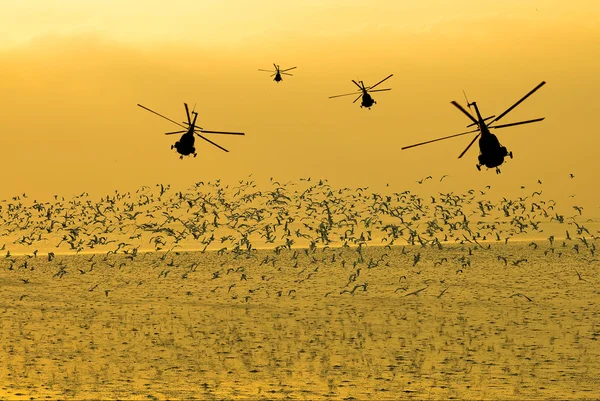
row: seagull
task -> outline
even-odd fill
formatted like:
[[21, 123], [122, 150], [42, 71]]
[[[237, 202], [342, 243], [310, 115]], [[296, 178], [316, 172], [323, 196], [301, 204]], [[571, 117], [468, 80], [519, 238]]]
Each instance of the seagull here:
[[575, 269], [577, 275], [579, 279], [579, 280], [584, 281], [588, 282], [586, 281], [588, 280], [583, 279], [580, 273]]
[[521, 293], [516, 293], [512, 295], [511, 294], [510, 298], [517, 296], [526, 298], [528, 301], [532, 302], [532, 299]]
[[440, 299], [443, 295], [450, 287], [450, 286], [448, 287], [441, 292], [437, 297], [437, 299]]
[[413, 295], [418, 296], [419, 293], [427, 289], [429, 287], [427, 286], [422, 288], [405, 295], [405, 297], [408, 296]]

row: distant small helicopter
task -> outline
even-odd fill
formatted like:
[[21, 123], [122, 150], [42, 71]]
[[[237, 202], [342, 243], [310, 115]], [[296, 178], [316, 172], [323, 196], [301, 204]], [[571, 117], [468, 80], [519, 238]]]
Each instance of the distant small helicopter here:
[[184, 103], [187, 117], [187, 123], [181, 124], [150, 109], [140, 104], [136, 104], [140, 107], [169, 121], [185, 129], [184, 130], [164, 133], [165, 135], [182, 134], [180, 140], [170, 147], [175, 150], [181, 155], [179, 159], [183, 159], [183, 156], [193, 155], [195, 157], [197, 156], [195, 146], [194, 148], [195, 138], [194, 134], [224, 151], [229, 152], [228, 150], [213, 142], [199, 133], [206, 134], [242, 135], [246, 135], [241, 132], [207, 131], [195, 125], [198, 114], [195, 110], [192, 111], [193, 119], [191, 121], [189, 109], [187, 103]]
[[[508, 151], [506, 147], [502, 146], [496, 136], [490, 132], [490, 129], [494, 129], [538, 122], [546, 118], [539, 118], [523, 121], [492, 126], [506, 115], [527, 98], [543, 86], [547, 82], [543, 81], [541, 83], [509, 108], [497, 117], [493, 116], [482, 118], [476, 102], [470, 102], [466, 99], [469, 109], [473, 107], [477, 115], [477, 119], [474, 117], [459, 104], [455, 101], [450, 102], [468, 117], [473, 123], [466, 127], [477, 126], [477, 129], [432, 140], [408, 146], [402, 148], [402, 150], [426, 144], [472, 133], [479, 132], [458, 158], [461, 158], [470, 148], [479, 137], [479, 141], [480, 153], [478, 157], [479, 162], [476, 166], [479, 171], [483, 165], [489, 168], [496, 168], [496, 174], [500, 173], [499, 165], [503, 164], [505, 156], [513, 157], [513, 153]], [[495, 118], [488, 123], [485, 122], [491, 118]]]
[[339, 95], [331, 96], [328, 98], [334, 98], [359, 94], [359, 96], [352, 102], [354, 103], [362, 98], [361, 104], [360, 108], [365, 107], [369, 109], [376, 103], [369, 93], [369, 92], [373, 92], [388, 91], [392, 89], [390, 88], [372, 90], [377, 86], [388, 79], [394, 75], [390, 74], [389, 76], [380, 81], [374, 85], [369, 87], [365, 87], [363, 81], [359, 81], [351, 80], [360, 90], [355, 92]]
[[291, 74], [286, 72], [296, 68], [298, 67], [293, 67], [282, 70], [280, 70], [280, 67], [274, 63], [273, 64], [275, 68], [275, 71], [262, 69], [258, 69], [259, 71], [268, 72], [272, 73], [271, 77], [275, 76], [273, 80], [277, 82], [278, 83], [284, 79], [280, 76], [283, 75], [294, 76]]

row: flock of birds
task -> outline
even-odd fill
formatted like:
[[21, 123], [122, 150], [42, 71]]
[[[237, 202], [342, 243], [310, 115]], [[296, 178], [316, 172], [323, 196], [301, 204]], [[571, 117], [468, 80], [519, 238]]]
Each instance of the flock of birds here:
[[[280, 269], [283, 265], [297, 269], [304, 282], [319, 272], [310, 266], [319, 263], [327, 263], [351, 270], [347, 285], [337, 290], [341, 294], [367, 291], [368, 283], [357, 282], [361, 269], [389, 265], [391, 260], [385, 250], [401, 249], [402, 263], [413, 268], [423, 263], [422, 248], [443, 250], [453, 246], [460, 251], [452, 256], [443, 253], [433, 264], [457, 263], [457, 274], [468, 271], [474, 252], [492, 249], [493, 244], [505, 244], [518, 237], [544, 239], [529, 243], [531, 250], [559, 256], [568, 252], [582, 254], [593, 262], [600, 233], [580, 222], [582, 208], [575, 205], [572, 217], [559, 213], [553, 200], [543, 199], [541, 189], [528, 196], [492, 202], [486, 194], [490, 187], [458, 194], [450, 192], [424, 197], [410, 191], [386, 193], [373, 192], [366, 188], [334, 188], [325, 180], [302, 179], [296, 182], [280, 183], [272, 179], [269, 184], [259, 186], [249, 177], [232, 186], [219, 182], [198, 182], [186, 191], [173, 191], [169, 185], [144, 186], [133, 192], [116, 192], [93, 200], [86, 192], [69, 199], [54, 195], [54, 201], [38, 202], [25, 194], [0, 202], [0, 264], [9, 270], [34, 269], [36, 257], [47, 257], [47, 261], [56, 264], [55, 278], [59, 279], [71, 272], [67, 264], [54, 260], [66, 254], [91, 254], [90, 263], [106, 263], [112, 268], [120, 268], [150, 252], [161, 256], [156, 259], [162, 269], [159, 279], [177, 266], [175, 255], [185, 252], [214, 252], [240, 261], [261, 258], [260, 264]], [[245, 278], [244, 269], [223, 266], [207, 280], [215, 280], [231, 273], [238, 273], [241, 281]], [[565, 224], [565, 238], [543, 234], [544, 224]], [[517, 267], [528, 259], [510, 260], [510, 256], [498, 254], [498, 262]], [[369, 257], [366, 248], [385, 247], [381, 256]], [[188, 271], [195, 271], [199, 263], [192, 263]], [[295, 289], [277, 294], [292, 296]], [[405, 295], [418, 295], [419, 290]]]

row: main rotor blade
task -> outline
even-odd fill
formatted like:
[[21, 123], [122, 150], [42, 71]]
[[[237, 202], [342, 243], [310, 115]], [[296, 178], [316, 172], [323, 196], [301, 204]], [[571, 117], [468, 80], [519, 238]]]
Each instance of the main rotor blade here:
[[360, 99], [363, 95], [361, 94], [352, 102], [354, 103]]
[[[342, 97], [344, 96], [355, 95], [360, 92], [361, 92], [363, 91], [358, 91], [356, 92], [355, 92], [344, 94], [332, 96], [328, 97], [331, 99], [332, 98]], [[362, 96], [362, 93], [361, 94]]]
[[479, 124], [477, 120], [468, 112], [458, 103], [455, 101], [450, 102], [461, 111], [470, 119], [477, 125]]
[[166, 135], [181, 134], [187, 132], [186, 130], [182, 130], [183, 131], [168, 132], [164, 134]]
[[293, 76], [293, 74], [281, 72], [280, 74], [283, 75]]
[[522, 102], [527, 98], [530, 96], [540, 88], [547, 82], [543, 81], [533, 89], [527, 94], [509, 108], [504, 112], [501, 114], [490, 123], [491, 124], [496, 121], [498, 121], [511, 111]]
[[391, 77], [394, 75], [392, 74], [389, 75], [389, 76], [380, 81], [374, 85], [373, 84], [370, 88], [369, 86], [369, 90], [374, 88]]
[[284, 69], [285, 70], [280, 70], [280, 72], [285, 72], [296, 68], [298, 67], [290, 67], [292, 68]]
[[[486, 121], [490, 119], [491, 118], [495, 117], [495, 115], [493, 115], [488, 117], [487, 117], [482, 120], [485, 121]], [[471, 127], [478, 124], [474, 123], [472, 123], [468, 125], [467, 128]]]
[[351, 81], [362, 91], [364, 89], [354, 80]]
[[373, 90], [367, 89], [367, 92], [376, 92], [387, 91], [391, 90], [391, 88], [387, 88], [385, 89], [379, 89]]
[[216, 134], [235, 135], [245, 135], [245, 133], [239, 132], [229, 132], [219, 131], [201, 130], [196, 130], [204, 133], [212, 134]]
[[140, 104], [136, 104], [140, 107], [146, 110], [163, 118], [183, 128], [188, 129], [185, 126], [175, 121], [148, 108]]
[[460, 155], [458, 158], [460, 159], [466, 153], [479, 137], [480, 137], [481, 133], [479, 133], [470, 143], [467, 147]]
[[258, 71], [269, 72], [273, 73], [277, 71], [275, 71], [262, 69], [258, 69]]
[[478, 129], [474, 130], [457, 134], [452, 135], [432, 140], [412, 145], [401, 148], [401, 150], [403, 150], [422, 145], [447, 139], [472, 133], [477, 132], [480, 130]]
[[275, 68], [277, 70], [275, 71], [279, 71], [279, 66], [274, 63], [273, 64]]
[[228, 150], [215, 143], [201, 135], [197, 133], [196, 134], [196, 135], [208, 142], [217, 147], [226, 152], [230, 152]]
[[502, 128], [507, 127], [524, 124], [532, 123], [541, 121], [545, 119], [546, 118], [538, 118], [536, 119], [528, 120], [519, 122], [504, 124], [496, 126], [490, 127], [488, 125], [488, 128]]
[[188, 122], [191, 126], [191, 122], [189, 110], [187, 103], [184, 103], [185, 108]]

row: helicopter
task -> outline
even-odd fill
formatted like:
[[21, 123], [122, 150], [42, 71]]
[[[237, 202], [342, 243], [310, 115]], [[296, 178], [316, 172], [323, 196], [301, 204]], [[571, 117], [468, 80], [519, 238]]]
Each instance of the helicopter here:
[[[459, 156], [459, 160], [466, 153], [479, 137], [480, 153], [476, 167], [480, 172], [483, 165], [489, 168], [495, 168], [498, 175], [500, 172], [499, 166], [504, 162], [505, 157], [513, 158], [513, 153], [508, 151], [506, 147], [502, 146], [496, 136], [489, 131], [492, 129], [502, 128], [542, 121], [544, 117], [535, 119], [517, 122], [498, 125], [492, 125], [500, 120], [522, 102], [543, 86], [547, 82], [543, 81], [509, 108], [497, 117], [493, 116], [482, 118], [482, 116], [476, 102], [469, 102], [465, 95], [469, 110], [474, 109], [478, 118], [476, 118], [455, 101], [450, 102], [469, 118], [473, 122], [466, 127], [477, 126], [477, 129], [432, 140], [404, 147], [401, 149], [403, 150], [422, 145], [468, 134], [478, 132], [478, 133]], [[493, 118], [489, 123], [485, 122]]]
[[330, 96], [329, 99], [334, 98], [353, 95], [360, 94], [353, 102], [354, 103], [362, 98], [361, 104], [361, 108], [365, 107], [369, 109], [376, 103], [369, 93], [372, 92], [388, 91], [392, 89], [390, 88], [372, 90], [377, 86], [388, 79], [394, 75], [390, 74], [389, 76], [380, 81], [374, 85], [369, 87], [365, 87], [364, 82], [352, 80], [352, 81], [359, 89], [359, 91], [340, 95]]
[[175, 149], [180, 155], [180, 160], [185, 156], [193, 155], [195, 158], [197, 155], [194, 145], [195, 141], [195, 135], [224, 151], [229, 152], [228, 150], [206, 138], [202, 134], [246, 135], [241, 132], [234, 132], [214, 131], [204, 130], [202, 127], [196, 126], [196, 122], [198, 115], [194, 108], [191, 114], [193, 115], [193, 121], [190, 117], [189, 109], [187, 103], [184, 103], [187, 117], [187, 121], [182, 124], [160, 114], [140, 104], [136, 104], [140, 107], [169, 121], [185, 129], [183, 130], [165, 133], [165, 135], [182, 134], [181, 139], [171, 146], [171, 149]]
[[258, 69], [259, 71], [268, 72], [272, 73], [271, 77], [275, 76], [273, 80], [277, 82], [278, 83], [284, 79], [280, 76], [283, 75], [294, 76], [291, 74], [286, 72], [296, 68], [298, 67], [294, 67], [288, 68], [284, 70], [280, 70], [280, 67], [274, 63], [273, 64], [275, 68], [275, 71], [262, 69]]

